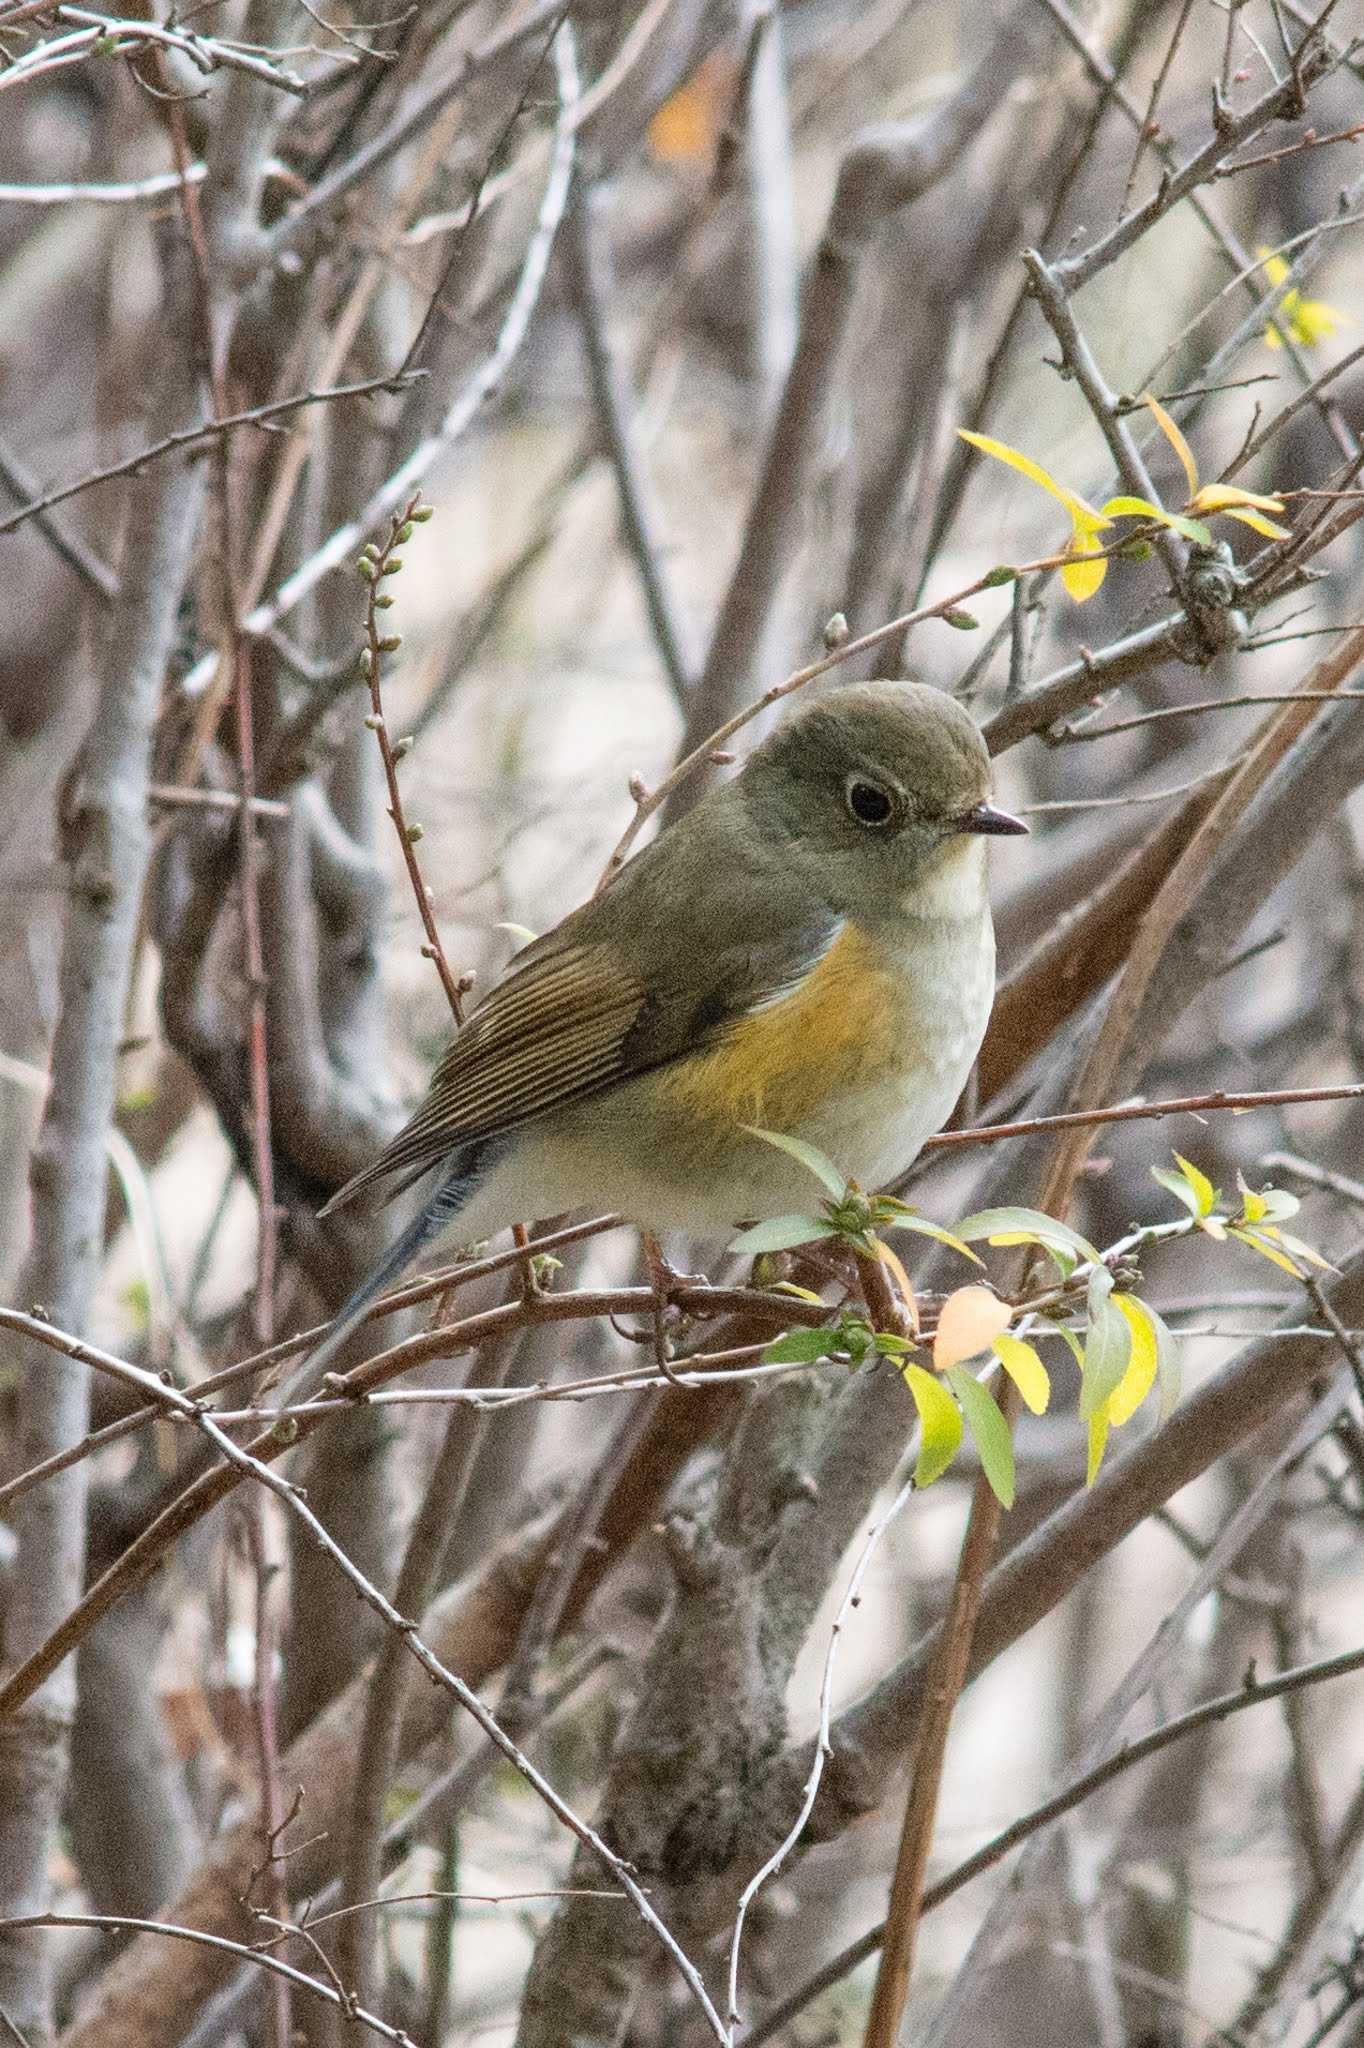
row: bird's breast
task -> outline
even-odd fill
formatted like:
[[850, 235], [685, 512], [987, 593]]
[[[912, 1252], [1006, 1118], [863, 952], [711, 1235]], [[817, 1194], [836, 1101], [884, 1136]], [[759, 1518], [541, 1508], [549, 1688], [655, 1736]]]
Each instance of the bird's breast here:
[[688, 1123], [730, 1133], [744, 1124], [815, 1137], [854, 1178], [867, 1172], [869, 1143], [879, 1158], [887, 1146], [913, 1149], [950, 1111], [979, 1048], [993, 993], [994, 947], [988, 913], [969, 920], [908, 919], [874, 933], [850, 923], [795, 990], [734, 1023], [712, 1048], [672, 1064], [657, 1077], [663, 1108]]

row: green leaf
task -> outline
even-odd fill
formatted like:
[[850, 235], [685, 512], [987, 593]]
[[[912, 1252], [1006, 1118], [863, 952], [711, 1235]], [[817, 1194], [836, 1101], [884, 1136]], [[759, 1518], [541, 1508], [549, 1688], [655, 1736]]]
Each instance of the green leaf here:
[[1280, 1229], [1275, 1224], [1265, 1224], [1262, 1233], [1277, 1240], [1295, 1256], [1320, 1270], [1334, 1272], [1340, 1269], [1325, 1258], [1313, 1247], [1303, 1240]]
[[978, 1212], [958, 1222], [955, 1227], [957, 1236], [967, 1241], [984, 1238], [994, 1246], [1036, 1242], [1053, 1254], [1062, 1253], [1074, 1262], [1099, 1262], [1100, 1255], [1097, 1249], [1069, 1226], [1039, 1211], [1018, 1207], [1001, 1207]]
[[1018, 580], [1018, 572], [1015, 568], [1005, 565], [1000, 565], [989, 572], [982, 581], [982, 588], [987, 589], [1008, 585]]
[[1195, 1220], [1200, 1220], [1199, 1193], [1183, 1174], [1167, 1168], [1152, 1166], [1150, 1170], [1152, 1177], [1175, 1195]]
[[1184, 514], [1166, 514], [1165, 519], [1166, 524], [1196, 545], [1203, 547], [1213, 546], [1213, 537], [1211, 531], [1202, 521]]
[[763, 1361], [770, 1364], [815, 1362], [845, 1348], [839, 1331], [827, 1328], [792, 1330], [779, 1337], [766, 1347], [762, 1354]]
[[993, 1350], [1000, 1363], [1018, 1388], [1022, 1399], [1033, 1414], [1041, 1414], [1047, 1409], [1050, 1395], [1050, 1379], [1041, 1357], [1031, 1343], [1007, 1333], [1003, 1333], [994, 1340]]
[[1084, 1365], [1079, 1407], [1082, 1417], [1091, 1418], [1103, 1407], [1123, 1379], [1131, 1356], [1132, 1332], [1126, 1318], [1114, 1305], [1111, 1299], [1105, 1298], [1097, 1306], [1097, 1312], [1092, 1311], [1084, 1348]]
[[838, 1331], [841, 1349], [845, 1349], [855, 1365], [860, 1363], [875, 1346], [875, 1334], [867, 1323], [854, 1316], [845, 1314], [840, 1320]]
[[1140, 496], [1120, 495], [1108, 500], [1101, 509], [1107, 517], [1135, 517], [1162, 522], [1168, 518], [1162, 507]]
[[1287, 1221], [1300, 1212], [1301, 1201], [1289, 1192], [1272, 1186], [1266, 1186], [1260, 1193], [1260, 1198], [1265, 1204], [1265, 1214], [1271, 1221], [1279, 1222]]
[[793, 1157], [818, 1179], [834, 1202], [840, 1202], [846, 1194], [848, 1185], [847, 1179], [824, 1153], [814, 1146], [788, 1134], [775, 1132], [752, 1126], [742, 1126], [748, 1133]]
[[1059, 1323], [1054, 1323], [1050, 1326], [1054, 1333], [1064, 1340], [1071, 1352], [1077, 1367], [1083, 1375], [1084, 1361], [1083, 1345], [1076, 1332], [1067, 1325]]
[[754, 1254], [789, 1249], [827, 1238], [836, 1233], [826, 1221], [805, 1216], [787, 1215], [760, 1223], [740, 1233], [728, 1246], [729, 1252]]
[[1108, 1409], [1106, 1405], [1088, 1420], [1087, 1484], [1092, 1486], [1100, 1469], [1109, 1431]]
[[[894, 1213], [882, 1227], [898, 1229], [923, 1236], [948, 1246], [973, 1263], [983, 1267], [984, 1263], [957, 1234], [914, 1214]], [[877, 1206], [883, 1199], [878, 1197]]]
[[946, 1376], [960, 1403], [978, 1450], [987, 1481], [1003, 1507], [1012, 1507], [1015, 1496], [1015, 1467], [1011, 1434], [1004, 1416], [989, 1389], [961, 1366], [948, 1368]]
[[1105, 514], [1120, 517], [1138, 517], [1153, 521], [1173, 530], [1198, 545], [1207, 546], [1212, 544], [1211, 531], [1200, 521], [1182, 514], [1171, 513], [1141, 497], [1120, 496], [1109, 500], [1102, 508]]
[[901, 1370], [918, 1412], [921, 1429], [921, 1444], [914, 1475], [916, 1487], [926, 1488], [949, 1467], [959, 1449], [963, 1433], [961, 1412], [938, 1378], [922, 1367], [907, 1362]]

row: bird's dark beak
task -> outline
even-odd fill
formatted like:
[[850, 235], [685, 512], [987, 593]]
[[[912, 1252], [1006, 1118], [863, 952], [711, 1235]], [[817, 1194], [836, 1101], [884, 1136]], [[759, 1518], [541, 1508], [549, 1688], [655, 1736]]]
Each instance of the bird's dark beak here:
[[980, 803], [954, 820], [953, 827], [956, 832], [1001, 836], [1028, 834], [1030, 828], [1024, 821], [987, 803]]

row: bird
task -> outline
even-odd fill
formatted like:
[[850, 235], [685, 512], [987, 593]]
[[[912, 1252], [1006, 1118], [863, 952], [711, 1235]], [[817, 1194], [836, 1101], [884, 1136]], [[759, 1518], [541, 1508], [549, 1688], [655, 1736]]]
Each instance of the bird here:
[[432, 1176], [419, 1209], [342, 1306], [302, 1371], [313, 1385], [376, 1298], [440, 1241], [469, 1246], [520, 1220], [588, 1208], [618, 1212], [654, 1239], [670, 1229], [699, 1234], [810, 1207], [808, 1169], [757, 1133], [781, 1133], [818, 1147], [856, 1184], [873, 1190], [904, 1170], [953, 1110], [974, 1063], [994, 1001], [995, 953], [983, 841], [1029, 828], [992, 804], [990, 756], [971, 714], [943, 689], [902, 679], [843, 685], [791, 710], [741, 766], [622, 867], [606, 889], [520, 951], [450, 1042], [420, 1106], [384, 1150], [325, 1203], [323, 1217], [387, 1184], [386, 1201]]

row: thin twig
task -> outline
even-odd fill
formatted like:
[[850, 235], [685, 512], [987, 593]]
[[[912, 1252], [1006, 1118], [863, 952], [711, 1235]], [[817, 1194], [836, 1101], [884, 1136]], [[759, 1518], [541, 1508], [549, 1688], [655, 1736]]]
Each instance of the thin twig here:
[[952, 1149], [975, 1144], [990, 1144], [1052, 1131], [1089, 1129], [1109, 1124], [1156, 1119], [1179, 1114], [1233, 1113], [1311, 1102], [1350, 1100], [1364, 1096], [1364, 1082], [1318, 1088], [1233, 1092], [1221, 1091], [1148, 1103], [1136, 1102], [1105, 1108], [1067, 1112], [1015, 1122], [935, 1134], [926, 1140], [922, 1150]]
[[[164, 1384], [155, 1374], [124, 1365], [124, 1375], [140, 1383], [148, 1394], [189, 1419], [240, 1477], [253, 1479], [274, 1496], [391, 1632], [401, 1637], [426, 1674], [454, 1698], [565, 1826], [606, 1865], [683, 1976], [714, 2038], [724, 2045], [728, 2036], [696, 1967], [673, 1936], [628, 1867], [589, 1824], [581, 1818], [503, 1730], [483, 1701], [421, 1638], [418, 1621], [403, 1616], [334, 1539], [310, 1507], [302, 1490], [247, 1448], [239, 1447], [193, 1399]], [[0, 1716], [9, 1709], [0, 1699]]]
[[[1281, 1671], [1269, 1679], [1248, 1678], [1241, 1686], [1207, 1700], [1127, 1743], [1006, 1826], [924, 1892], [923, 1911], [930, 1912], [1003, 1860], [1011, 1851], [1130, 1770], [1189, 1735], [1243, 1711], [1364, 1669], [1364, 1649], [1356, 1649]], [[887, 1929], [884, 1921], [851, 1942], [739, 2039], [734, 2048], [758, 2048], [786, 2029], [798, 2013], [879, 1949]]]
[[[493, 347], [456, 396], [440, 423], [375, 491], [360, 512], [337, 529], [264, 601], [254, 606], [240, 622], [241, 633], [257, 638], [276, 627], [328, 573], [348, 560], [376, 528], [409, 500], [435, 462], [464, 434], [502, 382], [525, 337], [546, 276], [550, 255], [570, 190], [574, 155], [573, 111], [578, 99], [578, 78], [572, 27], [565, 21], [553, 42], [559, 93], [559, 112], [550, 169], [537, 219], [506, 314]], [[217, 668], [217, 656], [208, 656], [191, 670], [182, 687], [187, 695], [197, 695], [209, 685]]]
[[[772, 686], [713, 731], [675, 764], [669, 774], [654, 789], [637, 791], [635, 815], [614, 848], [597, 886], [598, 895], [622, 865], [644, 824], [663, 807], [678, 788], [711, 759], [712, 754], [738, 732], [772, 706], [844, 662], [897, 637], [914, 625], [958, 611], [964, 602], [986, 590], [1037, 572], [1060, 567], [1074, 556], [1058, 553], [1011, 568], [992, 568], [949, 596], [912, 610], [841, 645]], [[1094, 549], [1095, 557], [1110, 550]]]
[[[29, 499], [16, 510], [0, 519], [0, 536], [63, 502], [101, 484], [127, 475], [136, 475], [167, 454], [198, 446], [242, 426], [262, 426], [306, 407], [404, 389], [427, 374], [418, 370], [308, 391], [251, 407], [181, 430], [139, 450], [136, 454]], [[177, 178], [175, 189], [183, 189], [184, 181]]]
[[[406, 2032], [360, 2006], [350, 1995], [271, 1955], [267, 1951], [192, 1927], [130, 1916], [54, 1913], [0, 1919], [0, 1926], [10, 1931], [25, 1928], [88, 1928], [113, 1932], [153, 1934], [205, 1946], [230, 1955], [340, 2009], [346, 2017], [397, 2048], [417, 2048]], [[16, 2028], [15, 2039], [23, 2042]]]
[[627, 371], [612, 343], [607, 324], [610, 284], [595, 189], [580, 178], [565, 219], [563, 257], [573, 307], [581, 331], [601, 438], [615, 478], [621, 525], [639, 580], [660, 661], [678, 699], [685, 700], [694, 684], [695, 665], [674, 591], [665, 572], [657, 506], [640, 449]]
[[415, 903], [426, 937], [422, 952], [435, 966], [456, 1026], [464, 1022], [463, 997], [466, 986], [452, 975], [416, 850], [421, 828], [406, 821], [397, 769], [398, 753], [391, 740], [383, 708], [381, 678], [383, 656], [401, 644], [399, 635], [381, 635], [377, 611], [391, 602], [391, 595], [382, 588], [384, 580], [402, 566], [397, 550], [430, 515], [417, 493], [390, 518], [388, 536], [382, 545], [370, 544], [360, 562], [369, 587], [365, 618], [366, 646], [361, 663], [372, 706], [365, 723], [375, 734], [380, 751], [388, 794], [389, 813], [397, 833]]
[[869, 1532], [832, 1623], [824, 1661], [819, 1698], [819, 1720], [814, 1759], [797, 1814], [787, 1834], [746, 1885], [737, 1906], [728, 1960], [728, 2044], [734, 2048], [735, 2030], [741, 2017], [738, 2002], [738, 1977], [744, 1921], [749, 1907], [760, 1888], [776, 1875], [799, 1840], [813, 1809], [828, 1754], [835, 1669], [841, 1636], [854, 1609], [860, 1604], [862, 1581], [885, 1532], [917, 1491], [913, 1477], [907, 1479]]

